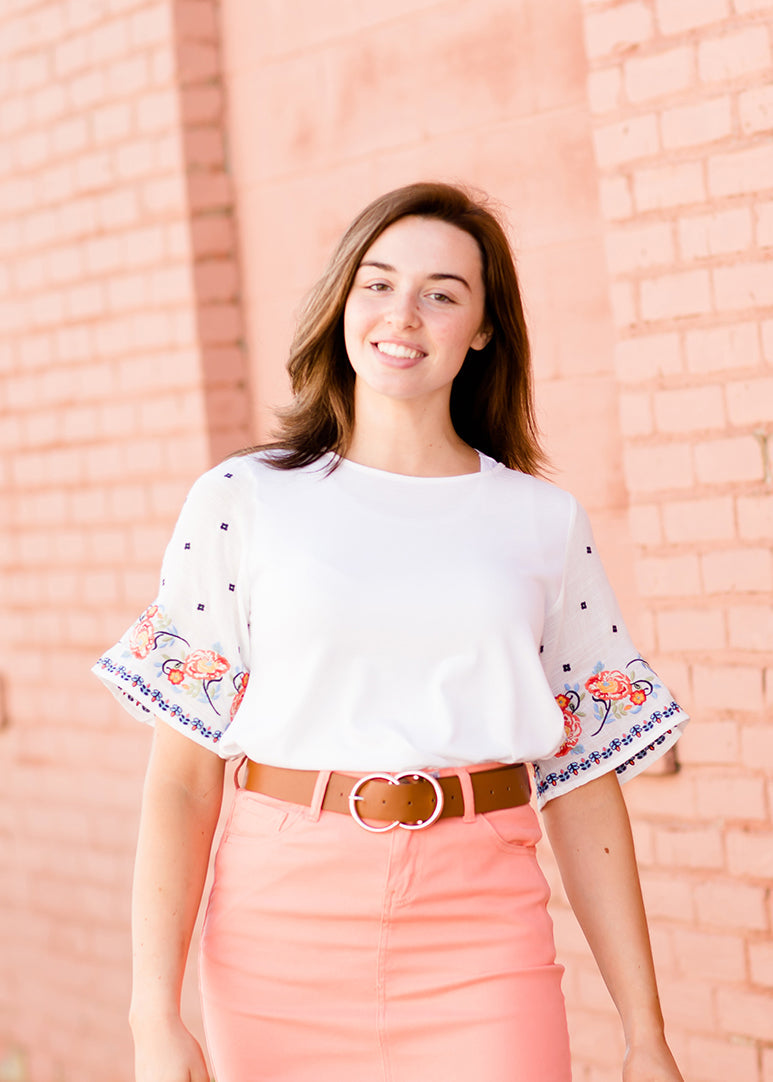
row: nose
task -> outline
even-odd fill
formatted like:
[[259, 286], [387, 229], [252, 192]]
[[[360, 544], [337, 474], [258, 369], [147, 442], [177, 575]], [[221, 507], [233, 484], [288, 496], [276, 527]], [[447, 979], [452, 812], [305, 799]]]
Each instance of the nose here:
[[406, 328], [416, 326], [420, 320], [416, 297], [412, 292], [404, 290], [395, 290], [391, 296], [391, 302], [385, 316], [387, 322], [395, 328], [401, 327]]

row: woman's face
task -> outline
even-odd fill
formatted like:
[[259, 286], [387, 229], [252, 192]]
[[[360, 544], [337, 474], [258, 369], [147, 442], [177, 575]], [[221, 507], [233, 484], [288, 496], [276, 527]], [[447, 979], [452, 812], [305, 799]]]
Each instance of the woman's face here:
[[449, 402], [451, 386], [463, 363], [469, 349], [483, 349], [490, 336], [485, 324], [485, 299], [480, 251], [474, 237], [453, 225], [436, 219], [412, 216], [398, 220], [380, 235], [363, 257], [346, 302], [344, 312], [344, 335], [348, 358], [356, 374], [357, 395], [365, 393], [407, 400], [433, 400]]

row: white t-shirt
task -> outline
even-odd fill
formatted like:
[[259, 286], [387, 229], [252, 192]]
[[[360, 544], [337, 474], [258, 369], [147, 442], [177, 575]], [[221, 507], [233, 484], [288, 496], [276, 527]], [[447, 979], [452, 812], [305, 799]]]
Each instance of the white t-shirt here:
[[542, 802], [614, 768], [627, 779], [675, 743], [687, 718], [632, 645], [598, 556], [586, 514], [570, 494], [544, 481], [506, 468], [482, 455], [480, 473], [438, 478], [403, 476], [343, 461], [330, 473], [333, 455], [298, 471], [277, 470], [257, 454], [230, 459], [197, 479], [188, 496], [166, 552], [158, 597], [93, 669], [135, 716], [151, 722], [157, 716], [223, 757], [243, 756], [280, 767], [364, 772], [438, 768], [488, 762], [534, 762], [538, 799]]

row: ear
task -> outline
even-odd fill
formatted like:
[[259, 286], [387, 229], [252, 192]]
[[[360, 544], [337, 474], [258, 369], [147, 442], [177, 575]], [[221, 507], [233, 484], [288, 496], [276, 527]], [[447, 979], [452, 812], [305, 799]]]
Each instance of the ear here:
[[470, 348], [476, 351], [482, 350], [491, 340], [493, 332], [491, 328], [486, 325], [484, 325], [471, 342]]

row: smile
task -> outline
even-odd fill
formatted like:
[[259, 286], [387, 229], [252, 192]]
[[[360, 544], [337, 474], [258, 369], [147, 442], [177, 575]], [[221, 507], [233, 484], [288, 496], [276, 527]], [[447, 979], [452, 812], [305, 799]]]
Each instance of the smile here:
[[376, 342], [374, 344], [379, 352], [391, 357], [399, 359], [417, 360], [425, 355], [422, 351], [403, 345], [391, 342]]

